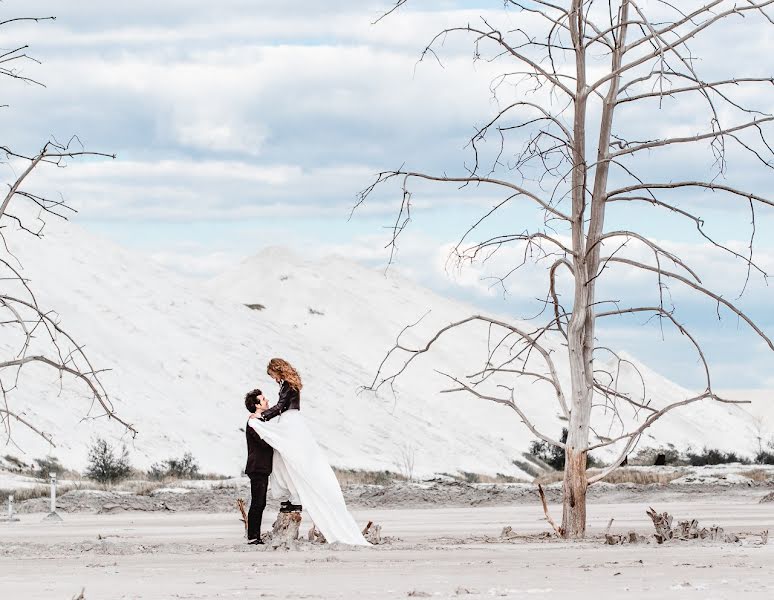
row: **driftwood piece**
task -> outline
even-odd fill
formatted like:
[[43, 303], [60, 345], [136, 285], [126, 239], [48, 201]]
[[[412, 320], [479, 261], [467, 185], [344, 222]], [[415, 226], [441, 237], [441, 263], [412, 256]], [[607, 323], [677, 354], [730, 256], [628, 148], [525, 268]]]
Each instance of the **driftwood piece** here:
[[605, 532], [606, 536], [610, 531], [614, 521], [614, 518], [610, 518], [610, 519], [606, 528]]
[[672, 525], [672, 516], [665, 512], [660, 514], [656, 512], [653, 508], [649, 508], [646, 513], [651, 519], [656, 531], [655, 536], [658, 543], [660, 544], [673, 538]]
[[299, 530], [302, 518], [300, 512], [292, 512], [286, 513], [280, 512], [272, 527], [270, 535], [270, 543], [273, 548], [286, 547], [290, 547], [297, 541], [299, 534]]
[[309, 531], [307, 537], [308, 541], [319, 544], [324, 544], [328, 542], [325, 537], [319, 529], [313, 524], [312, 528]]
[[239, 510], [241, 514], [240, 520], [243, 522], [245, 530], [245, 535], [247, 535], [248, 529], [248, 518], [244, 499], [238, 498], [236, 502]]
[[736, 543], [741, 540], [736, 534], [726, 533], [722, 527], [715, 525], [709, 528], [701, 527], [696, 519], [680, 521], [676, 526], [672, 528], [673, 517], [667, 513], [657, 513], [652, 507], [646, 512], [653, 522], [656, 531], [655, 538], [659, 544], [672, 540], [707, 540], [717, 542]]
[[377, 524], [376, 525], [373, 521], [369, 521], [363, 530], [362, 534], [366, 541], [372, 544], [376, 545], [380, 544], [382, 540], [381, 535], [381, 526]]
[[501, 530], [500, 538], [506, 540], [510, 540], [515, 539], [519, 537], [517, 533], [513, 531], [512, 526], [506, 526]]
[[605, 533], [605, 541], [607, 545], [621, 545], [628, 544], [647, 543], [648, 539], [638, 534], [634, 531], [630, 531], [626, 534], [611, 534], [608, 532]]
[[552, 527], [556, 533], [560, 537], [564, 537], [562, 528], [558, 527], [549, 514], [548, 509], [546, 497], [541, 484], [538, 484], [538, 490], [542, 505], [545, 517], [547, 521]]

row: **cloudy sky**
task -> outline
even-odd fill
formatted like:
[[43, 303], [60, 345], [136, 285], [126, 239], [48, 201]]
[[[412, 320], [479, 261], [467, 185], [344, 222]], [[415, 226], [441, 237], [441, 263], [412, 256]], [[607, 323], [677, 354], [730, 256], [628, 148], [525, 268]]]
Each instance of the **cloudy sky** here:
[[[331, 0], [322, 4], [251, 0], [135, 0], [125, 3], [4, 0], [3, 17], [56, 15], [56, 21], [7, 27], [4, 46], [30, 44], [30, 53], [43, 64], [25, 64], [24, 74], [46, 83], [46, 88], [5, 82], [1, 120], [6, 143], [30, 153], [52, 136], [64, 140], [76, 133], [89, 149], [117, 153], [117, 160], [89, 160], [40, 174], [34, 185], [62, 192], [80, 211], [77, 222], [191, 277], [208, 277], [268, 245], [290, 245], [303, 255], [317, 258], [336, 251], [375, 266], [385, 266], [391, 253], [384, 246], [401, 198], [399, 186], [387, 184], [350, 218], [357, 192], [367, 186], [379, 170], [406, 167], [435, 173], [462, 174], [472, 158], [466, 140], [507, 102], [524, 96], [524, 87], [504, 85], [493, 98], [492, 79], [514, 66], [501, 62], [474, 61], [471, 40], [450, 35], [438, 49], [439, 58], [418, 63], [419, 52], [437, 30], [486, 20], [505, 29], [540, 30], [536, 17], [503, 9], [500, 0], [414, 2], [377, 24], [372, 23], [389, 0]], [[526, 268], [497, 286], [490, 277], [504, 274], [521, 259], [522, 247], [505, 248], [488, 262], [463, 269], [448, 268], [448, 250], [474, 222], [505, 198], [494, 190], [415, 185], [413, 218], [399, 245], [395, 267], [421, 283], [502, 314], [523, 317], [536, 313], [545, 294], [545, 262]], [[684, 289], [672, 285], [669, 300], [707, 346], [720, 388], [774, 387], [774, 354], [728, 313]], [[745, 265], [708, 245], [692, 223], [649, 207], [631, 205], [610, 209], [610, 229], [636, 229], [689, 260], [707, 286], [735, 301], [745, 284]], [[714, 29], [694, 46], [697, 67], [706, 79], [772, 74], [771, 27], [753, 15]], [[725, 173], [719, 174], [709, 144], [638, 155], [637, 168], [649, 180], [715, 179], [765, 195], [774, 182], [769, 169], [736, 147], [727, 149]], [[680, 336], [639, 319], [622, 319], [604, 325], [605, 344], [626, 349], [682, 384], [699, 385], [699, 366]], [[710, 128], [710, 118], [699, 98], [683, 102], [653, 102], [620, 111], [616, 132], [640, 140], [700, 133]], [[696, 191], [668, 197], [703, 218], [707, 233], [742, 254], [748, 251], [752, 219], [746, 200]], [[659, 300], [654, 276], [618, 270], [605, 283], [604, 298], [649, 305]], [[541, 215], [524, 202], [511, 202], [483, 225], [479, 237], [545, 227]], [[754, 276], [738, 303], [774, 335], [773, 293], [760, 276]], [[774, 211], [756, 213], [757, 262], [774, 273]], [[734, 101], [750, 103], [762, 113], [774, 113], [771, 85], [732, 91]], [[724, 106], [719, 116], [725, 124], [742, 122], [739, 113]], [[536, 91], [530, 98], [561, 108], [559, 99]], [[526, 140], [517, 131], [506, 150], [516, 152]], [[623, 250], [643, 260], [653, 259], [635, 244]], [[661, 4], [650, 0], [639, 4], [660, 18]], [[763, 161], [772, 162], [771, 151], [758, 143]], [[481, 153], [491, 160], [496, 144]]]

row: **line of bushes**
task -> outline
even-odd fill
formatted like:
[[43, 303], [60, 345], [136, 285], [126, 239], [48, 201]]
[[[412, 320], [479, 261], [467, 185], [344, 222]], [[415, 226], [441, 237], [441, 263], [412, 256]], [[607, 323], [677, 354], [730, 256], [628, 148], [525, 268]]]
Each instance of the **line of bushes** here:
[[[111, 484], [127, 479], [137, 472], [131, 468], [127, 447], [123, 445], [119, 450], [110, 445], [107, 441], [98, 437], [92, 444], [89, 450], [88, 466], [85, 473], [86, 477], [100, 483]], [[206, 477], [201, 474], [198, 462], [190, 452], [185, 452], [181, 458], [173, 457], [152, 465], [146, 476], [151, 480], [158, 481], [169, 479], [200, 479]]]
[[[728, 452], [715, 448], [704, 447], [700, 450], [689, 449], [682, 453], [671, 444], [665, 447], [645, 448], [628, 458], [627, 464], [641, 466], [657, 465], [682, 466], [706, 466], [736, 463], [743, 464], [774, 465], [774, 441], [765, 448], [761, 447], [752, 459], [737, 452]], [[529, 473], [543, 471], [549, 467], [557, 471], [563, 471], [565, 464], [565, 454], [563, 449], [542, 440], [533, 440], [525, 457], [537, 464], [517, 460], [513, 462]], [[590, 455], [587, 459], [588, 468], [605, 466], [603, 462]], [[567, 438], [567, 429], [563, 427], [560, 441], [564, 443]]]
[[64, 468], [57, 458], [49, 457], [35, 460], [31, 465], [12, 455], [4, 455], [3, 460], [5, 466], [14, 472], [20, 473], [40, 479], [46, 479], [50, 473], [56, 473], [60, 479], [78, 479], [82, 476], [98, 483], [109, 485], [132, 479], [159, 481], [170, 479], [224, 479], [223, 476], [201, 472], [198, 462], [190, 452], [186, 452], [180, 457], [173, 457], [153, 464], [147, 472], [132, 468], [128, 449], [125, 445], [115, 446], [104, 439], [97, 437], [91, 443], [88, 450], [87, 466], [83, 474]]

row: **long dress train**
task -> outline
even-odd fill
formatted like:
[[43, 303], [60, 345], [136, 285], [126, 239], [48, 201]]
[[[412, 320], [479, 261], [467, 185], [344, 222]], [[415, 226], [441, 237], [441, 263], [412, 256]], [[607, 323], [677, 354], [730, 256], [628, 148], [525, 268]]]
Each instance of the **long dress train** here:
[[274, 467], [278, 472], [271, 477], [274, 496], [278, 487], [293, 500], [297, 498], [328, 542], [340, 542], [352, 545], [369, 545], [362, 535], [360, 529], [347, 509], [338, 480], [302, 416], [299, 410], [289, 410], [268, 421], [250, 419], [249, 424], [275, 451]]

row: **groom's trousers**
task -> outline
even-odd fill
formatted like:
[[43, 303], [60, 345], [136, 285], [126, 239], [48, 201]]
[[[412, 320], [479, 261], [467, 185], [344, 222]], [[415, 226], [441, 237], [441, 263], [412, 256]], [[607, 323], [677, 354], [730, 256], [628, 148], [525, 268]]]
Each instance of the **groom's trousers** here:
[[248, 539], [252, 540], [260, 537], [262, 518], [266, 503], [269, 474], [251, 473], [249, 476], [251, 484], [251, 501], [248, 516]]

